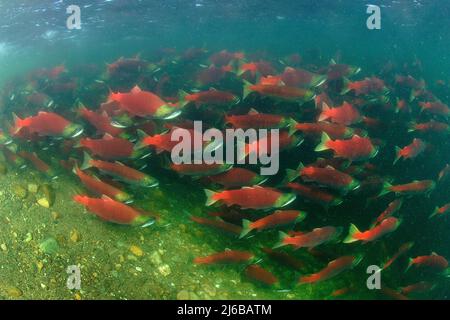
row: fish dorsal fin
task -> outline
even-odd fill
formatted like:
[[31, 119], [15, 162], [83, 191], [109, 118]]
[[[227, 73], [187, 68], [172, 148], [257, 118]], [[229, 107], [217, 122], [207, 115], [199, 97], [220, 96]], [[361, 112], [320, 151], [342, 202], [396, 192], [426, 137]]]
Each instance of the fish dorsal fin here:
[[44, 115], [48, 113], [44, 111], [39, 111], [38, 114], [38, 116]]
[[216, 88], [211, 87], [210, 86], [209, 91], [218, 91]]
[[108, 113], [104, 110], [103, 110], [100, 115], [103, 117], [108, 118], [109, 118], [109, 117]]
[[257, 109], [251, 108], [248, 113], [248, 115], [255, 115], [260, 113], [256, 110]]
[[336, 65], [336, 61], [332, 58], [330, 61], [330, 65]]
[[137, 85], [131, 90], [131, 93], [140, 93], [142, 91], [140, 87]]
[[335, 168], [330, 165], [328, 165], [324, 168], [332, 170], [337, 170]]
[[124, 164], [118, 161], [113, 162], [118, 165], [125, 166]]
[[438, 256], [438, 254], [437, 253], [433, 251], [431, 254], [433, 256]]
[[322, 111], [327, 111], [331, 109], [326, 102], [322, 102]]
[[115, 138], [110, 134], [108, 133], [105, 133], [103, 137], [104, 140], [111, 140]]
[[109, 197], [105, 195], [102, 195], [101, 199], [107, 201], [115, 201]]
[[292, 67], [289, 67], [289, 66], [285, 68], [284, 71], [285, 72], [291, 72], [296, 70]]

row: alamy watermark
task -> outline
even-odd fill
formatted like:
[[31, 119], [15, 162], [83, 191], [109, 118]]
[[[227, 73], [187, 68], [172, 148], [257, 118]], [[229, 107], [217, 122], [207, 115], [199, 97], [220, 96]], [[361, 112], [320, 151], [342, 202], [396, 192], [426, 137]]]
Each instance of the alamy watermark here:
[[367, 4], [367, 9], [366, 13], [370, 15], [366, 21], [366, 25], [369, 30], [380, 30], [381, 28], [381, 9], [379, 6], [370, 4], [368, 6]]
[[66, 285], [69, 290], [80, 290], [81, 288], [81, 271], [79, 266], [75, 265], [67, 266], [66, 273], [69, 275], [66, 282]]
[[71, 5], [66, 8], [66, 13], [70, 15], [67, 19], [66, 21], [66, 25], [69, 30], [77, 29], [81, 29], [81, 10], [79, 6], [77, 5]]
[[245, 129], [226, 129], [224, 135], [224, 132], [214, 128], [208, 129], [203, 134], [203, 126], [201, 121], [194, 121], [194, 131], [178, 128], [172, 131], [171, 136], [171, 141], [179, 143], [172, 150], [171, 155], [171, 159], [174, 164], [256, 164], [261, 164], [260, 175], [274, 175], [278, 173], [279, 167], [279, 129]]

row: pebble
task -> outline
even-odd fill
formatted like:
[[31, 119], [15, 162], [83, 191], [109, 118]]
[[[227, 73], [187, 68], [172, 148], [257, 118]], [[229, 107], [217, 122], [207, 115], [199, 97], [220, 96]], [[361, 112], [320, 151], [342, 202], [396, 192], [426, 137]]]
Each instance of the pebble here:
[[138, 257], [144, 256], [143, 255], [144, 253], [142, 249], [139, 247], [135, 245], [132, 245], [130, 248], [131, 253]]
[[36, 184], [28, 184], [28, 191], [31, 193], [37, 193], [38, 191], [38, 185]]
[[150, 257], [150, 261], [154, 266], [162, 264], [162, 260], [161, 257], [157, 251], [156, 251], [152, 253]]
[[6, 244], [2, 243], [0, 246], [1, 250], [3, 251], [7, 251], [7, 247]]
[[162, 266], [158, 267], [158, 271], [164, 276], [166, 277], [167, 276], [171, 274], [171, 270], [169, 265], [165, 264], [167, 265], [160, 265]]
[[48, 238], [40, 243], [39, 247], [42, 252], [46, 254], [50, 254], [51, 255], [56, 253], [59, 249], [59, 245], [56, 239], [52, 238]]
[[80, 241], [80, 233], [75, 229], [73, 229], [70, 234], [70, 240], [75, 243], [79, 241]]
[[186, 290], [182, 290], [178, 292], [177, 296], [177, 300], [189, 300], [190, 296], [190, 293]]
[[13, 192], [15, 195], [21, 199], [23, 199], [27, 197], [27, 190], [21, 186], [17, 185], [13, 186]]
[[41, 198], [37, 200], [37, 203], [41, 206], [45, 208], [50, 208], [50, 203], [48, 199], [44, 198]]
[[22, 297], [23, 293], [19, 288], [15, 287], [10, 287], [6, 289], [7, 294], [11, 297], [16, 298]]

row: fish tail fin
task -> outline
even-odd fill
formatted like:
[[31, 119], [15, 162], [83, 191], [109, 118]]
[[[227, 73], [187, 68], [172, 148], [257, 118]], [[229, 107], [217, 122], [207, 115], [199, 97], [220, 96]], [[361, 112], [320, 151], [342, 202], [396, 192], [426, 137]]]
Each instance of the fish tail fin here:
[[401, 151], [401, 147], [400, 149], [397, 145], [395, 148], [395, 154], [396, 154], [393, 164], [394, 166], [397, 162], [402, 156], [400, 152]]
[[91, 156], [86, 152], [84, 152], [83, 155], [83, 162], [80, 168], [81, 170], [85, 170], [91, 167], [92, 167], [91, 163], [90, 163], [92, 160]]
[[73, 200], [76, 202], [84, 205], [86, 201], [85, 202], [86, 198], [86, 197], [82, 195], [75, 195], [74, 197], [73, 195]]
[[13, 133], [16, 134], [27, 124], [24, 123], [24, 119], [19, 118], [13, 111], [12, 115], [14, 123], [14, 126]]
[[328, 142], [331, 141], [330, 137], [324, 132], [323, 132], [321, 137], [321, 141], [320, 144], [316, 146], [315, 151], [318, 152], [328, 150], [330, 149], [327, 145]]
[[183, 90], [179, 90], [178, 94], [178, 98], [179, 100], [178, 105], [180, 108], [184, 108], [190, 101], [185, 98], [188, 96], [188, 93]]
[[348, 78], [344, 77], [343, 80], [343, 87], [340, 93], [342, 95], [343, 95], [347, 93], [351, 90], [350, 81]]
[[408, 132], [415, 132], [416, 130], [416, 123], [413, 121], [412, 121], [408, 123]]
[[284, 242], [287, 237], [289, 237], [289, 235], [281, 231], [279, 231], [279, 240], [275, 245], [273, 248], [274, 249], [281, 247], [286, 245], [285, 242]]
[[244, 83], [243, 92], [243, 96], [242, 100], [246, 98], [252, 91], [251, 88], [252, 84], [249, 82], [245, 80], [242, 82]]
[[296, 129], [297, 121], [291, 118], [288, 120], [289, 126], [288, 132], [289, 136], [291, 136], [297, 132], [297, 127]]
[[282, 185], [286, 185], [286, 184], [295, 180], [299, 175], [298, 171], [296, 170], [290, 169], [286, 169], [286, 175], [282, 182]]
[[218, 200], [219, 199], [214, 199], [214, 197], [217, 193], [213, 191], [206, 189], [204, 190], [207, 198], [206, 202], [206, 206], [210, 206], [217, 202]]
[[139, 129], [137, 130], [138, 140], [138, 141], [134, 147], [134, 150], [138, 150], [143, 148], [147, 146], [144, 141], [148, 136], [143, 130]]
[[405, 273], [412, 267], [413, 263], [413, 259], [411, 258], [408, 259], [408, 264], [405, 270]]
[[388, 182], [384, 182], [383, 185], [382, 189], [378, 196], [379, 197], [380, 197], [392, 191], [389, 189], [393, 186]]
[[429, 219], [431, 219], [436, 216], [439, 212], [439, 208], [437, 206], [429, 217]]
[[353, 224], [350, 224], [349, 233], [347, 237], [343, 240], [343, 243], [350, 243], [358, 241], [359, 240], [355, 238], [355, 234], [359, 233], [360, 232], [357, 227]]
[[326, 102], [322, 102], [322, 110], [319, 116], [318, 121], [323, 121], [329, 118], [328, 113], [330, 109], [330, 108]]
[[243, 226], [242, 227], [242, 231], [239, 237], [240, 239], [246, 236], [252, 230], [251, 225], [251, 221], [244, 219], [242, 221]]

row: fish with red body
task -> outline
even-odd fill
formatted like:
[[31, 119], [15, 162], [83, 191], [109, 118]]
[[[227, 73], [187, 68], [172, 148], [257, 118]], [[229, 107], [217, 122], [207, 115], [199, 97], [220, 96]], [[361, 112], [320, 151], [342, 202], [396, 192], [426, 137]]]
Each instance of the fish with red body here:
[[450, 173], [450, 165], [448, 164], [446, 164], [444, 168], [439, 172], [438, 176], [438, 180], [439, 182], [444, 181], [447, 179]]
[[110, 76], [113, 76], [125, 73], [135, 73], [139, 72], [148, 68], [149, 66], [148, 62], [140, 59], [139, 56], [132, 58], [124, 58], [122, 57], [116, 61], [112, 63], [107, 65], [107, 71]]
[[414, 246], [414, 242], [408, 242], [402, 245], [401, 245], [397, 252], [383, 265], [382, 269], [384, 270], [386, 269], [394, 263], [399, 257], [403, 255], [408, 251]]
[[[180, 128], [174, 127], [169, 131], [161, 134], [157, 134], [150, 136], [146, 135], [143, 131], [138, 131], [140, 138], [142, 138], [138, 145], [137, 144], [136, 149], [140, 149], [143, 147], [150, 146], [154, 148], [158, 154], [164, 151], [168, 152], [172, 152], [173, 148], [179, 144], [179, 140], [172, 140], [172, 135], [173, 137], [175, 131]], [[200, 150], [196, 149], [197, 147], [195, 143], [195, 139], [191, 139], [191, 148], [192, 152], [201, 151], [203, 146], [205, 146], [208, 144], [205, 142], [199, 146]], [[192, 129], [183, 129], [189, 133], [190, 137], [194, 137], [197, 133]]]
[[300, 69], [295, 69], [291, 67], [286, 67], [284, 71], [281, 75], [281, 79], [283, 83], [287, 86], [308, 88], [313, 87], [317, 87], [323, 84], [327, 79], [327, 75], [321, 75], [310, 72], [306, 70]]
[[300, 131], [306, 134], [322, 135], [320, 134], [325, 133], [333, 139], [342, 139], [351, 138], [355, 133], [354, 129], [341, 124], [325, 122], [305, 123], [298, 123], [292, 119], [292, 124], [289, 131], [291, 134], [297, 131]]
[[280, 208], [286, 206], [294, 201], [296, 197], [294, 194], [289, 193], [285, 194], [276, 189], [258, 186], [251, 187], [245, 187], [235, 190], [227, 190], [220, 192], [215, 192], [205, 189], [205, 191], [207, 198], [206, 205], [209, 206], [217, 202], [223, 203], [228, 206], [236, 205], [244, 209], [261, 209]]
[[441, 272], [445, 271], [448, 267], [448, 262], [446, 258], [433, 252], [431, 255], [418, 256], [414, 258], [410, 258], [409, 261], [407, 270], [411, 268], [412, 267], [419, 268], [423, 268], [430, 269], [437, 272]]
[[112, 136], [119, 136], [123, 133], [123, 129], [115, 127], [111, 125], [111, 119], [105, 111], [100, 114], [96, 112], [90, 110], [83, 106], [79, 109], [79, 113], [81, 116], [83, 118], [96, 128], [98, 133], [103, 134], [108, 134]]
[[381, 191], [380, 196], [384, 195], [388, 193], [393, 192], [399, 195], [409, 195], [428, 194], [434, 190], [436, 183], [432, 180], [425, 180], [417, 181], [417, 180], [410, 183], [398, 185], [392, 185], [387, 182], [384, 183], [382, 193]]
[[241, 60], [245, 57], [244, 53], [240, 52], [230, 52], [226, 50], [222, 50], [222, 51], [215, 53], [209, 57], [210, 62], [214, 64], [215, 66], [219, 67], [227, 65], [232, 61], [235, 60]]
[[34, 92], [28, 95], [27, 94], [26, 100], [28, 104], [32, 107], [42, 107], [51, 108], [54, 104], [54, 102], [52, 98], [45, 94], [40, 92]]
[[85, 170], [91, 167], [95, 167], [103, 173], [114, 177], [129, 184], [146, 188], [158, 186], [158, 181], [154, 178], [144, 173], [133, 168], [127, 166], [119, 162], [113, 162], [115, 163], [99, 160], [95, 160], [90, 157], [87, 153], [84, 153], [84, 160], [81, 169]]
[[208, 180], [214, 183], [220, 184], [221, 185], [228, 189], [233, 188], [247, 186], [251, 186], [263, 184], [269, 177], [262, 176], [250, 170], [242, 168], [233, 168], [223, 173], [222, 173], [208, 177]]
[[267, 114], [259, 113], [253, 110], [246, 115], [229, 115], [225, 116], [225, 123], [231, 124], [233, 128], [250, 129], [248, 128], [257, 129], [268, 129], [285, 128], [291, 125], [291, 120], [281, 115]]
[[376, 156], [378, 152], [378, 148], [372, 144], [372, 142], [369, 138], [361, 137], [355, 134], [351, 139], [343, 140], [331, 140], [329, 136], [325, 133], [322, 134], [321, 142], [315, 149], [316, 152], [324, 151], [330, 149], [334, 151], [335, 156], [347, 159], [353, 161], [357, 161], [370, 159]]
[[286, 184], [286, 187], [290, 188], [292, 191], [313, 202], [321, 204], [327, 208], [331, 206], [336, 206], [340, 205], [343, 201], [338, 197], [332, 194], [326, 192], [320, 189], [309, 186], [291, 182]]
[[127, 202], [131, 200], [131, 195], [117, 188], [102, 181], [96, 177], [88, 175], [78, 168], [76, 167], [74, 170], [76, 174], [84, 185], [92, 192], [98, 195], [104, 195], [112, 199], [122, 202]]
[[215, 105], [226, 105], [235, 104], [240, 101], [239, 97], [238, 97], [231, 93], [217, 90], [213, 89], [209, 89], [211, 90], [189, 94], [185, 92], [181, 91], [180, 94], [180, 100], [182, 104], [186, 104], [192, 102], [198, 107], [202, 105], [208, 104]]
[[450, 126], [446, 123], [435, 121], [433, 120], [428, 122], [422, 123], [411, 123], [409, 131], [411, 132], [416, 131], [427, 133], [428, 132], [433, 132], [437, 133], [448, 132], [450, 131]]
[[209, 67], [199, 72], [197, 76], [197, 82], [199, 86], [204, 86], [217, 83], [224, 78], [227, 73], [231, 72], [232, 68], [231, 66], [215, 67], [217, 66], [212, 65]]
[[242, 220], [243, 226], [242, 231], [239, 238], [243, 238], [246, 235], [253, 230], [260, 231], [285, 225], [290, 224], [294, 224], [298, 223], [302, 221], [306, 218], [307, 214], [306, 212], [297, 210], [277, 210], [272, 214], [263, 218], [257, 220], [253, 222], [245, 219]]
[[403, 203], [403, 199], [402, 198], [394, 200], [390, 203], [389, 204], [387, 208], [379, 215], [372, 225], [373, 226], [379, 224], [384, 220], [389, 217], [393, 215], [400, 210], [401, 207]]
[[355, 95], [357, 96], [361, 95], [376, 94], [386, 95], [389, 91], [386, 87], [384, 81], [375, 77], [367, 78], [363, 80], [359, 81], [351, 82], [348, 83], [346, 88], [340, 94], [344, 94], [350, 91], [354, 91]]
[[242, 231], [242, 227], [238, 226], [234, 224], [230, 223], [220, 220], [208, 219], [200, 217], [192, 216], [191, 215], [191, 220], [197, 223], [208, 226], [216, 228], [236, 235], [240, 235]]
[[121, 108], [125, 110], [131, 115], [145, 118], [148, 117], [159, 119], [171, 119], [177, 117], [181, 112], [181, 105], [177, 107], [164, 101], [154, 93], [142, 90], [136, 85], [129, 93], [110, 93], [108, 101], [115, 101], [119, 103]]
[[80, 135], [83, 131], [83, 129], [80, 125], [72, 123], [61, 116], [55, 113], [51, 112], [46, 112], [40, 111], [37, 115], [21, 119], [14, 115], [14, 121], [15, 123], [13, 131], [15, 133], [19, 133], [22, 129], [26, 129], [30, 134], [37, 134], [40, 136], [49, 136], [69, 138], [74, 138]]
[[368, 230], [363, 232], [359, 231], [357, 227], [353, 224], [350, 225], [349, 231], [349, 235], [344, 239], [343, 243], [350, 243], [358, 241], [362, 241], [365, 243], [377, 240], [383, 236], [390, 233], [394, 232], [401, 224], [401, 220], [397, 218], [393, 217], [388, 217], [372, 228]]
[[[255, 140], [244, 146], [244, 153], [245, 157], [251, 155], [266, 154], [270, 155], [272, 151], [272, 135], [270, 132], [269, 134], [257, 140]], [[291, 135], [288, 131], [284, 130], [279, 132], [278, 137], [278, 142], [275, 138], [276, 143], [278, 143], [278, 148], [275, 148], [275, 152], [280, 152], [284, 150], [292, 148], [297, 147], [303, 143], [304, 139], [296, 135]]]
[[428, 292], [432, 290], [436, 287], [436, 285], [430, 282], [426, 281], [421, 281], [417, 283], [416, 283], [403, 287], [400, 288], [400, 292], [405, 295], [407, 296], [411, 294], [418, 293], [423, 293]]
[[313, 166], [304, 166], [301, 162], [296, 170], [287, 169], [287, 181], [294, 181], [297, 177], [301, 177], [304, 181], [317, 183], [323, 186], [329, 187], [346, 193], [350, 191], [354, 190], [360, 186], [359, 182], [347, 174], [337, 170], [330, 166], [324, 168]]
[[181, 175], [194, 176], [199, 177], [215, 175], [225, 172], [231, 169], [233, 165], [224, 163], [225, 164], [208, 164], [204, 163], [198, 164], [193, 163], [189, 164], [190, 163], [185, 163], [179, 164], [171, 163], [169, 166], [171, 170], [176, 172]]
[[350, 270], [357, 266], [362, 260], [362, 254], [357, 256], [344, 256], [336, 259], [330, 262], [325, 268], [318, 272], [307, 276], [302, 276], [299, 280], [300, 284], [310, 283], [314, 283], [327, 280], [336, 276], [345, 271]]
[[103, 138], [99, 139], [83, 138], [79, 140], [79, 146], [88, 149], [92, 154], [100, 157], [106, 160], [114, 160], [134, 158], [138, 158], [141, 154], [135, 151], [133, 143], [125, 139], [119, 138], [106, 134]]
[[252, 264], [248, 266], [247, 266], [245, 270], [245, 275], [251, 279], [264, 284], [268, 286], [273, 286], [277, 284], [278, 284], [278, 279], [270, 272], [260, 266], [256, 264]]
[[285, 252], [277, 251], [266, 247], [261, 250], [271, 258], [279, 262], [296, 270], [301, 270], [305, 267], [305, 263], [292, 255]]
[[322, 104], [322, 112], [319, 116], [318, 121], [323, 121], [329, 119], [331, 120], [331, 122], [343, 125], [350, 125], [361, 121], [362, 119], [361, 115], [357, 109], [347, 102], [345, 102], [340, 106], [331, 108], [325, 103]]
[[361, 68], [347, 65], [345, 64], [336, 64], [333, 60], [332, 63], [328, 66], [327, 75], [327, 79], [330, 80], [337, 80], [346, 77], [350, 77], [354, 75], [355, 75], [361, 71]]
[[432, 218], [436, 216], [440, 216], [440, 217], [445, 215], [450, 212], [450, 203], [448, 203], [441, 207], [436, 207], [432, 214], [428, 217], [431, 218]]
[[413, 89], [421, 89], [425, 87], [425, 82], [422, 78], [420, 81], [416, 79], [410, 75], [406, 76], [396, 75], [395, 77], [395, 81], [398, 85]]
[[411, 144], [406, 146], [403, 148], [396, 147], [396, 157], [394, 161], [394, 165], [400, 158], [407, 159], [412, 159], [416, 157], [424, 151], [425, 151], [427, 145], [426, 144], [423, 140], [416, 138], [414, 138]]
[[446, 117], [450, 116], [450, 108], [445, 104], [440, 101], [435, 101], [437, 102], [421, 102], [418, 104], [422, 107], [422, 111], [425, 111], [434, 115], [440, 115]]
[[46, 163], [38, 157], [36, 153], [32, 153], [25, 151], [19, 151], [18, 154], [21, 157], [27, 160], [31, 163], [32, 163], [35, 168], [50, 178], [53, 179], [57, 178], [57, 175], [53, 168], [51, 167]]
[[285, 86], [261, 84], [252, 84], [248, 82], [244, 81], [244, 91], [243, 98], [247, 97], [251, 92], [256, 92], [263, 96], [267, 96], [283, 100], [303, 102], [307, 102], [315, 98], [315, 94], [312, 90], [301, 88]]
[[305, 233], [300, 233], [294, 236], [290, 236], [280, 231], [280, 240], [278, 244], [276, 244], [274, 248], [285, 246], [293, 246], [295, 250], [301, 248], [313, 248], [325, 243], [338, 241], [338, 239], [342, 232], [342, 227], [325, 226], [327, 227], [317, 228], [313, 229], [311, 232]]
[[195, 264], [217, 264], [238, 263], [245, 263], [250, 261], [254, 258], [254, 254], [250, 252], [246, 251], [230, 250], [225, 250], [225, 251], [212, 254], [208, 256], [195, 258], [194, 261]]
[[144, 213], [122, 203], [114, 200], [105, 196], [101, 198], [92, 198], [80, 195], [76, 195], [73, 199], [84, 206], [100, 218], [108, 222], [119, 224], [137, 226], [145, 226], [155, 222], [153, 221], [159, 217], [151, 213], [146, 212]]

